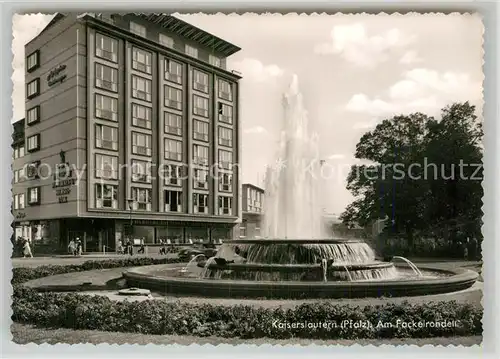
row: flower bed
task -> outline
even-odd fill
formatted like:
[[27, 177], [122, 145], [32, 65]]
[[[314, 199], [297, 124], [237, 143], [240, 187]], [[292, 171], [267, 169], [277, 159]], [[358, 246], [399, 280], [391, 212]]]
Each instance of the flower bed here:
[[[274, 309], [241, 305], [231, 307], [206, 304], [170, 303], [154, 300], [139, 302], [115, 302], [106, 297], [76, 294], [40, 293], [19, 284], [25, 281], [49, 275], [95, 269], [170, 263], [177, 260], [137, 258], [130, 259], [90, 262], [75, 266], [48, 266], [36, 268], [14, 268], [13, 321], [34, 324], [41, 326], [164, 335], [169, 334], [178, 335], [216, 336], [228, 338], [266, 338], [284, 339], [293, 337], [323, 339], [384, 338], [414, 338], [481, 335], [483, 310], [472, 305], [453, 302], [436, 302], [416, 305], [408, 303], [377, 305], [361, 307], [324, 302], [303, 304], [290, 309], [278, 308]], [[442, 326], [443, 321], [455, 321], [452, 325]]]

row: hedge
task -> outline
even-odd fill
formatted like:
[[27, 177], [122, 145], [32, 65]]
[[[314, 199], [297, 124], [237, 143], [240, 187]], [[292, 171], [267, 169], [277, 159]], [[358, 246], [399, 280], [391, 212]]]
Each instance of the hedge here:
[[175, 263], [179, 263], [182, 261], [177, 258], [159, 258], [138, 257], [134, 258], [128, 258], [114, 259], [95, 261], [87, 261], [81, 264], [75, 265], [44, 265], [32, 268], [28, 267], [19, 267], [13, 268], [13, 277], [11, 281], [12, 285], [17, 285], [27, 281], [49, 276], [68, 273], [102, 269], [107, 269], [125, 267], [142, 266]]
[[[89, 296], [80, 294], [40, 292], [20, 285], [14, 285], [12, 321], [23, 323], [35, 324], [42, 327], [79, 329], [163, 335], [217, 336], [227, 338], [264, 338], [285, 339], [293, 337], [319, 339], [406, 338], [418, 338], [482, 335], [482, 309], [472, 305], [453, 302], [433, 302], [422, 304], [411, 304], [407, 302], [396, 304], [372, 305], [361, 307], [331, 302], [306, 303], [289, 309], [243, 305], [229, 306], [148, 300], [140, 302], [115, 302], [104, 296]], [[154, 259], [138, 258], [97, 262], [87, 262], [79, 266], [48, 266], [36, 268], [15, 268], [13, 277], [17, 283], [37, 277], [60, 273], [93, 269], [166, 263], [176, 261], [171, 259]], [[411, 328], [406, 325], [397, 325], [398, 320], [402, 323], [431, 323], [454, 320], [459, 321], [458, 325], [446, 326], [425, 325]], [[318, 328], [318, 323], [324, 326]]]

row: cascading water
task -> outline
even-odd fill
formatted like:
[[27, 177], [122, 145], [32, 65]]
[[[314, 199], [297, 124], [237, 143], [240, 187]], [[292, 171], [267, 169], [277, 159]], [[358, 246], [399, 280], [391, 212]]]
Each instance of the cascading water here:
[[298, 78], [294, 75], [288, 91], [283, 95], [284, 119], [284, 128], [282, 132], [276, 164], [267, 168], [266, 177], [262, 231], [265, 238], [301, 239], [308, 239], [325, 238], [325, 233], [322, 222], [322, 207], [319, 200], [320, 159], [317, 134], [311, 134], [307, 113], [304, 108], [302, 95], [299, 91]]
[[206, 262], [201, 276], [205, 278], [276, 281], [355, 281], [381, 279], [393, 279], [397, 277], [397, 271], [392, 263], [383, 263], [375, 261], [375, 253], [369, 245], [359, 240], [327, 239], [326, 231], [323, 224], [322, 207], [320, 201], [320, 180], [321, 163], [319, 155], [318, 135], [312, 131], [299, 89], [298, 78], [294, 75], [288, 90], [283, 96], [284, 118], [284, 128], [282, 132], [276, 164], [267, 168], [266, 175], [263, 220], [261, 227], [265, 239], [261, 240], [236, 241], [223, 244], [215, 256], [235, 262], [229, 265], [218, 264], [212, 258]]

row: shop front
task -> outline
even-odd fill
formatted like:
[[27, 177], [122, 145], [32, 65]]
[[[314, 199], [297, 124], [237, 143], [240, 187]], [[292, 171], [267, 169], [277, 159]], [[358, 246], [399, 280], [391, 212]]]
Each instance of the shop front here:
[[202, 242], [225, 240], [231, 240], [233, 231], [234, 224], [202, 222], [193, 222], [141, 220], [123, 221], [116, 221], [116, 240], [124, 241], [128, 238], [135, 244], [156, 245], [161, 243], [184, 244]]

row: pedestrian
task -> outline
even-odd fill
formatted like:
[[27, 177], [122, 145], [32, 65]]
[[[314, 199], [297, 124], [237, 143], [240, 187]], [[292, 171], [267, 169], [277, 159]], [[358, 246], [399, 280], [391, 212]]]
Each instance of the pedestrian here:
[[118, 240], [117, 249], [117, 253], [119, 254], [123, 254], [123, 245], [122, 240]]
[[30, 244], [28, 239], [26, 239], [24, 243], [23, 249], [24, 258], [28, 257], [33, 258], [32, 252], [31, 251]]
[[160, 247], [159, 254], [162, 255], [166, 255], [167, 253], [166, 245], [164, 240], [162, 239], [159, 240]]
[[82, 243], [79, 237], [77, 237], [75, 242], [76, 248], [76, 250], [74, 255], [77, 256], [77, 255], [80, 256], [82, 255]]
[[71, 239], [68, 245], [68, 252], [72, 255], [76, 255], [76, 245], [74, 240], [72, 239]]
[[144, 238], [141, 239], [140, 247], [137, 253], [139, 254], [143, 254], [145, 253]]
[[131, 241], [129, 241], [128, 252], [129, 255], [132, 256], [133, 256], [133, 242]]
[[463, 244], [463, 252], [464, 260], [468, 260], [468, 243], [466, 242], [464, 243]]

